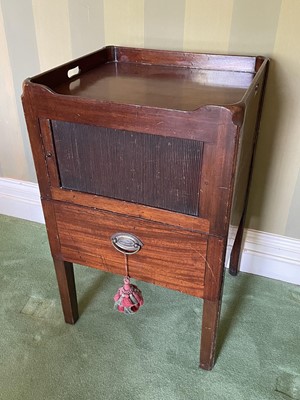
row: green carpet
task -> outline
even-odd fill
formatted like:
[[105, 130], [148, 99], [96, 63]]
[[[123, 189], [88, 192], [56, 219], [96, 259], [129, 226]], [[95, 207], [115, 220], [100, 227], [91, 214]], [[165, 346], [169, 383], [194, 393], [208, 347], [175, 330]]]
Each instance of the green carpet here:
[[201, 323], [202, 301], [196, 298], [141, 282], [139, 284], [145, 299], [145, 304], [137, 315], [127, 317], [113, 310], [112, 297], [122, 281], [120, 277], [76, 265], [75, 270], [81, 318], [74, 326], [66, 325], [63, 320], [53, 266], [49, 251], [46, 232], [43, 225], [0, 215], [0, 400], [84, 399], [179, 400], [221, 400], [300, 399], [300, 287], [242, 273], [236, 278], [226, 275], [219, 337], [218, 356], [214, 369], [209, 373], [198, 368], [199, 335]]

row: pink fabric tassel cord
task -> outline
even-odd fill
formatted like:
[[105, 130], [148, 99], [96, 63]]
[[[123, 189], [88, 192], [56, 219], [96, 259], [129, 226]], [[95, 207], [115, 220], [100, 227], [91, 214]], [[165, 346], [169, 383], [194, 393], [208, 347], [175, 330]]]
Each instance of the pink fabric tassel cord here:
[[137, 287], [137, 286], [130, 283], [130, 277], [126, 276], [124, 279], [124, 285], [118, 289], [117, 293], [114, 297], [115, 305], [118, 311], [128, 315], [137, 312], [144, 303], [142, 292]]
[[128, 263], [128, 256], [125, 252], [125, 271], [126, 275], [124, 278], [124, 285], [119, 288], [114, 298], [115, 303], [115, 307], [118, 311], [128, 315], [132, 314], [138, 311], [140, 307], [144, 304], [142, 293], [138, 287], [130, 282]]

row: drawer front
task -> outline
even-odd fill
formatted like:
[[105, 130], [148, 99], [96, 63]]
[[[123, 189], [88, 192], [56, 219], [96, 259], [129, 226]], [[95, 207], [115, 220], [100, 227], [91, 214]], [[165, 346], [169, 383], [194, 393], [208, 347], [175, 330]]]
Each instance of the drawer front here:
[[54, 202], [58, 231], [60, 239], [62, 256], [65, 260], [92, 267], [114, 273], [124, 275], [124, 255], [114, 249], [111, 243], [111, 236], [118, 232], [127, 232], [135, 235], [143, 242], [143, 246], [139, 253], [128, 257], [129, 273], [134, 278], [179, 291], [199, 297], [203, 297], [205, 262], [207, 243], [207, 236], [202, 234], [164, 224], [98, 210], [58, 202]]

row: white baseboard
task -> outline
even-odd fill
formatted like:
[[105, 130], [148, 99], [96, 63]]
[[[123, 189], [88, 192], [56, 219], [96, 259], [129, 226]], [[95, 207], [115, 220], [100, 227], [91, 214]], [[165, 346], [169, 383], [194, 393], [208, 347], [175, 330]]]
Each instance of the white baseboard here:
[[[274, 279], [295, 284], [300, 285], [300, 240], [270, 233], [247, 229], [244, 235], [243, 242], [243, 250], [241, 258], [240, 270], [249, 273]], [[234, 232], [229, 235], [228, 244], [228, 250], [231, 250], [234, 238]]]
[[[278, 235], [248, 229], [245, 234], [241, 262], [241, 271], [247, 272], [257, 275], [300, 285], [300, 240]], [[44, 223], [44, 219], [40, 199], [39, 189], [37, 184], [12, 179], [0, 178], [0, 214], [7, 215], [37, 222]], [[229, 234], [228, 249], [232, 247], [234, 235], [233, 231]]]
[[0, 178], [0, 214], [11, 216], [40, 223], [44, 223], [44, 218], [42, 210], [38, 185], [34, 183], [5, 178]]

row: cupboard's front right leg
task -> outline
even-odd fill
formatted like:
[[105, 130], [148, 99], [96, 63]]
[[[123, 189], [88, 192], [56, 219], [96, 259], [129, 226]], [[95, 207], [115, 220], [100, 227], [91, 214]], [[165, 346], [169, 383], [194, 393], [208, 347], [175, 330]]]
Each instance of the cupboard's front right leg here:
[[200, 368], [207, 370], [211, 370], [213, 368], [215, 361], [215, 354], [217, 335], [217, 331], [220, 313], [221, 305], [221, 301], [214, 301], [204, 300], [203, 308], [202, 325], [201, 341], [200, 356]]
[[204, 284], [204, 296], [202, 322], [201, 344], [200, 353], [200, 367], [206, 370], [210, 370], [213, 368], [215, 361], [216, 346], [218, 325], [220, 317], [222, 296], [224, 275], [224, 270], [226, 242], [224, 239], [211, 236], [208, 238]]

